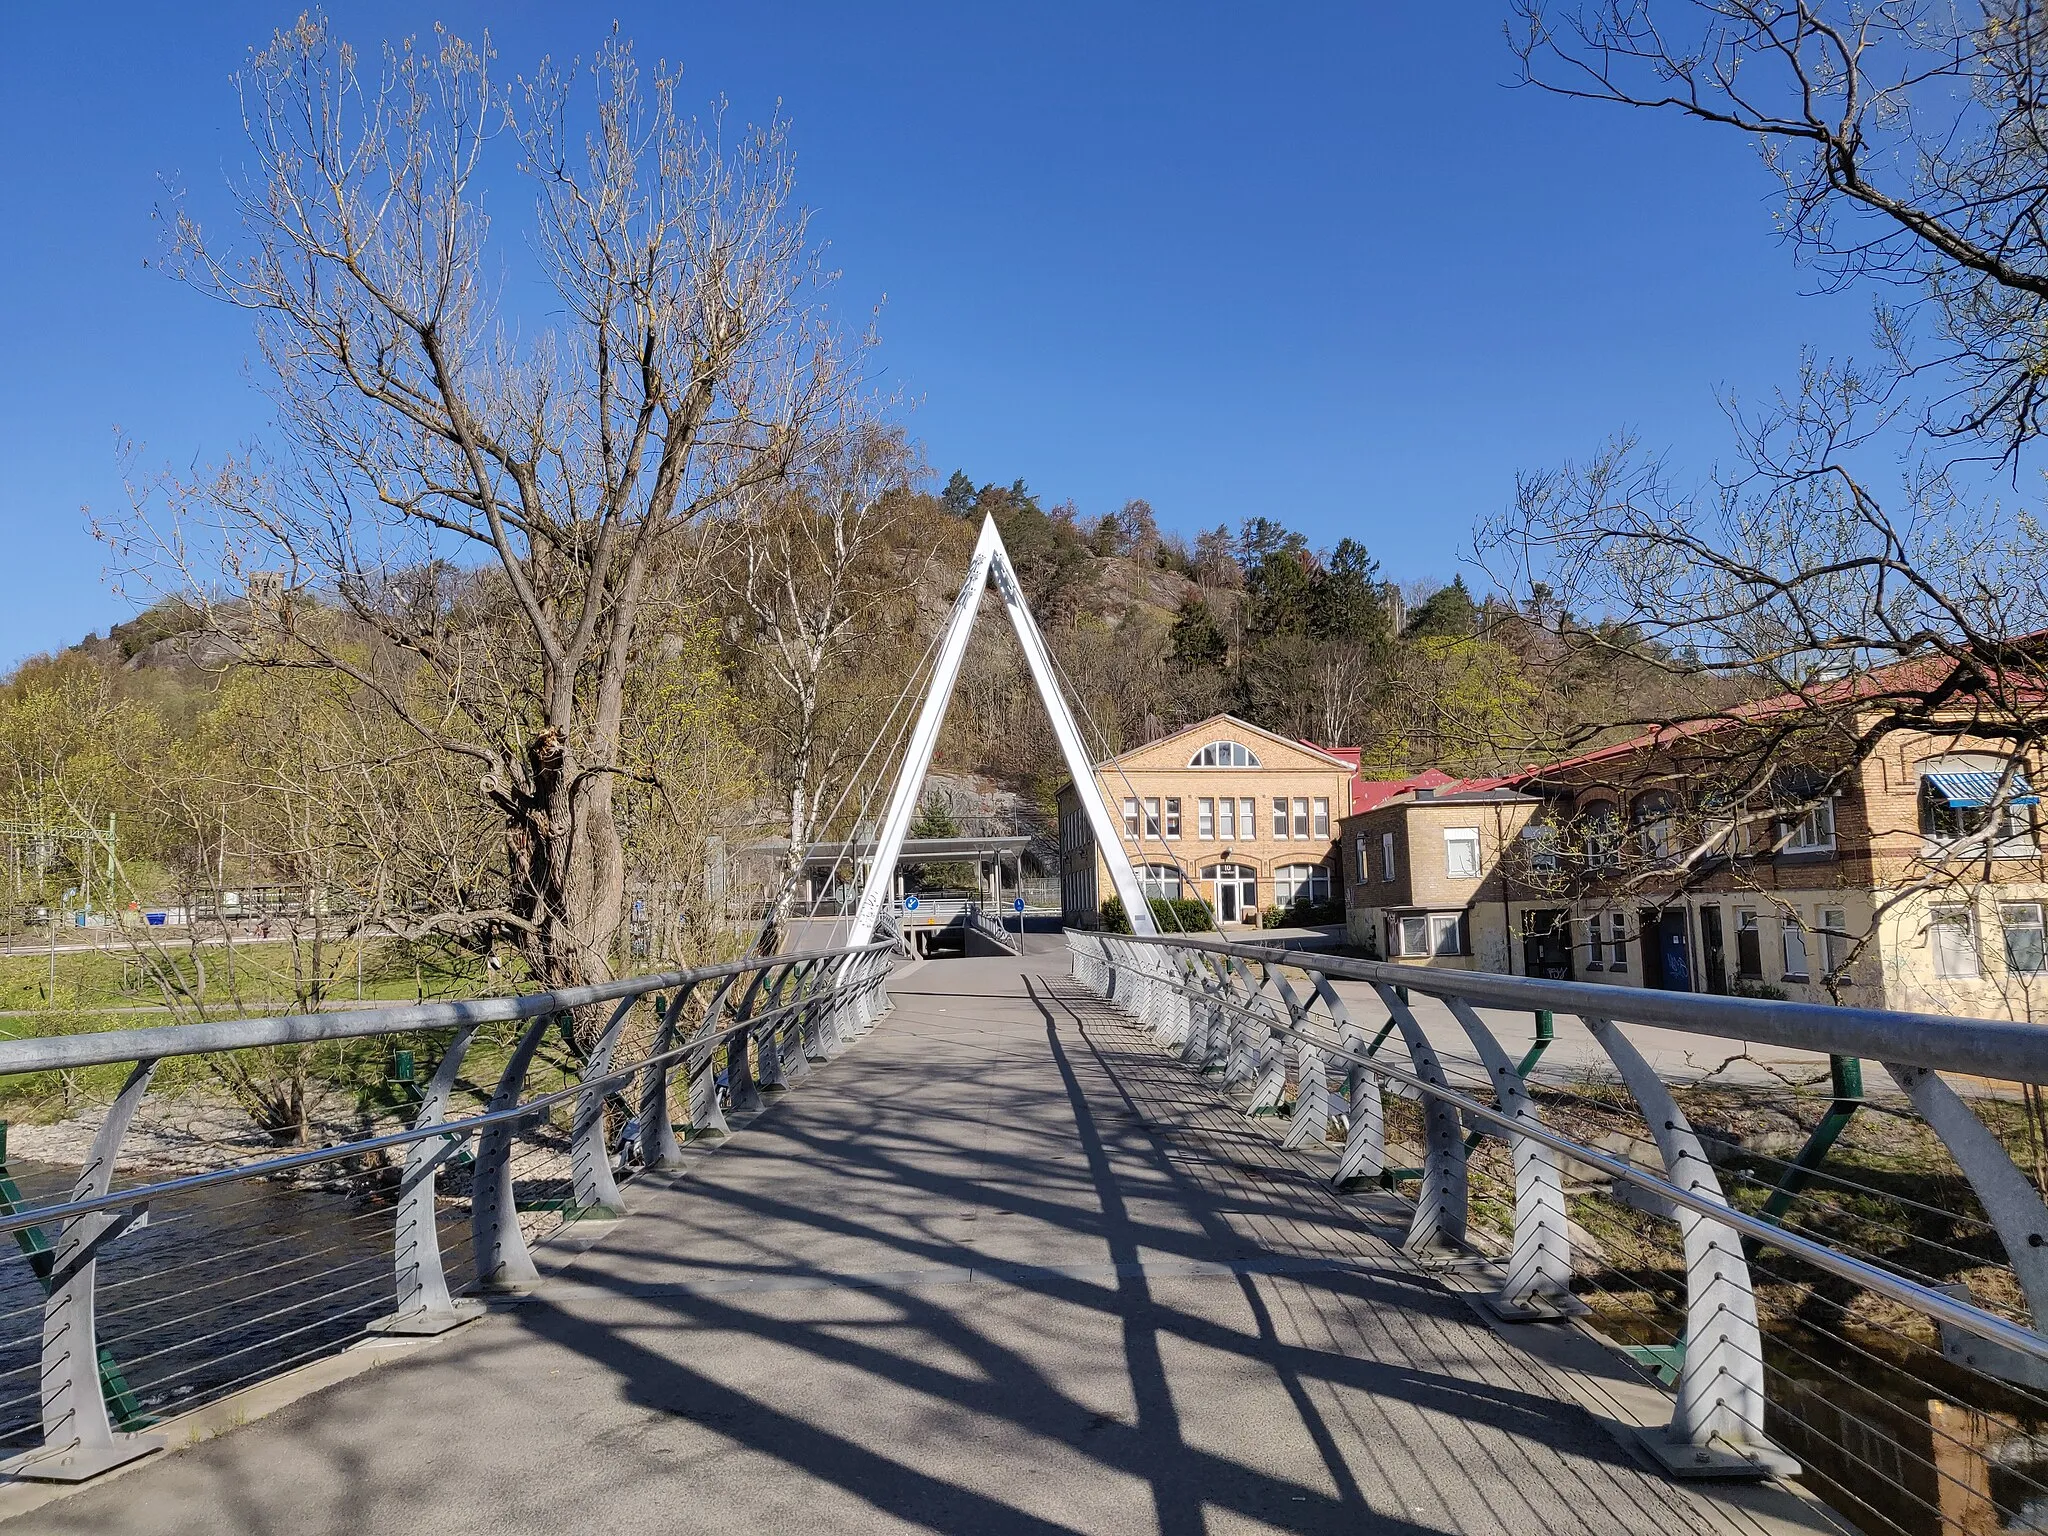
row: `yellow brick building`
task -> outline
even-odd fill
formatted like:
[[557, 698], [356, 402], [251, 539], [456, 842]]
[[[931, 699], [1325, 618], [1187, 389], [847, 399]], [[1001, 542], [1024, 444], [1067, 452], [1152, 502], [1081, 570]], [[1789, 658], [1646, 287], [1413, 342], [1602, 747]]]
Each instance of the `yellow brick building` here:
[[[1149, 896], [1203, 898], [1226, 929], [1254, 924], [1266, 908], [1342, 902], [1342, 884], [1337, 865], [1337, 822], [1348, 810], [1354, 758], [1286, 738], [1222, 713], [1097, 765], [1094, 776], [1105, 803], [1122, 829], [1127, 852]], [[1114, 889], [1074, 787], [1070, 782], [1058, 795], [1063, 919], [1070, 927], [1098, 926], [1102, 902]]]

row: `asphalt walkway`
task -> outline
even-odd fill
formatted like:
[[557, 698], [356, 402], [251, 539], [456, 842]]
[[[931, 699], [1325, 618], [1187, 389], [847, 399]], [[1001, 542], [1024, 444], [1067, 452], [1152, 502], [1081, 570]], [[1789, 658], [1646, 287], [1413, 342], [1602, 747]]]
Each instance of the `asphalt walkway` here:
[[1272, 1135], [1073, 986], [1058, 953], [925, 964], [895, 986], [896, 1009], [867, 1038], [680, 1176], [633, 1183], [630, 1218], [532, 1297], [427, 1348], [21, 1518], [9, 1532], [522, 1533], [750, 1531], [1544, 1533], [1763, 1530], [1648, 1472], [1455, 1296], [1399, 1255], [1360, 1206], [1328, 1191], [1326, 1162], [1279, 1150]]

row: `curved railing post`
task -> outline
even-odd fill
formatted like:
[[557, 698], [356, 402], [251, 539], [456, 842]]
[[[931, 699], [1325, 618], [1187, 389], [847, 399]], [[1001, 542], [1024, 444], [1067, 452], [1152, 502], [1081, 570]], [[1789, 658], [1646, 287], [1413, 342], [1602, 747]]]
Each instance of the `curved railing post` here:
[[[539, 1277], [518, 1220], [511, 1155], [515, 1132], [514, 1121], [495, 1122], [481, 1130], [472, 1177], [472, 1241], [478, 1288], [488, 1292], [515, 1291], [536, 1283]], [[533, 1056], [557, 1015], [541, 1014], [529, 1020], [505, 1066], [488, 1106], [490, 1112], [504, 1112], [517, 1106]]]
[[[1677, 1400], [1669, 1427], [1643, 1435], [1644, 1444], [1676, 1475], [1766, 1475], [1780, 1469], [1773, 1454], [1763, 1447], [1764, 1375], [1760, 1327], [1747, 1263], [1735, 1229], [1682, 1206], [1676, 1210], [1686, 1257], [1687, 1315], [1683, 1362], [1676, 1387]], [[1638, 1106], [1659, 1149], [1668, 1182], [1700, 1198], [1725, 1207], [1725, 1195], [1698, 1138], [1661, 1078], [1611, 1020], [1585, 1014], [1582, 1019], [1613, 1063]]]
[[664, 1059], [674, 1050], [682, 1025], [684, 1004], [699, 983], [693, 978], [665, 1000], [657, 999], [654, 1003], [660, 1022], [643, 1078], [639, 1101], [640, 1146], [643, 1165], [652, 1170], [667, 1170], [682, 1166], [682, 1151], [675, 1135], [670, 1106], [670, 1090], [675, 1063]]
[[[1500, 1293], [1481, 1298], [1494, 1314], [1507, 1321], [1551, 1320], [1589, 1310], [1571, 1295], [1572, 1257], [1559, 1156], [1554, 1149], [1525, 1135], [1508, 1134], [1514, 1181], [1514, 1226], [1506, 1279]], [[1521, 1125], [1541, 1126], [1538, 1110], [1521, 1075], [1484, 1021], [1462, 999], [1448, 998], [1445, 1005], [1466, 1032], [1493, 1084], [1498, 1107]]]
[[749, 1026], [754, 1014], [755, 1003], [772, 971], [786, 971], [787, 965], [779, 963], [753, 972], [732, 1017], [739, 1031], [731, 1035], [726, 1042], [728, 1093], [733, 1113], [745, 1113], [760, 1110], [765, 1104], [754, 1073], [752, 1055], [749, 1048], [754, 1032]]
[[[1332, 1111], [1328, 1052], [1298, 1033], [1289, 1037], [1294, 1061], [1296, 1092], [1292, 1117], [1280, 1144], [1285, 1148], [1326, 1146]], [[1309, 1021], [1309, 1007], [1284, 976], [1275, 976], [1276, 989], [1287, 1011], [1291, 1028], [1300, 1032]]]
[[[2048, 1212], [2039, 1193], [1985, 1124], [1938, 1074], [1923, 1068], [1885, 1063], [1885, 1070], [1908, 1096], [1920, 1116], [1936, 1132], [1977, 1195], [2006, 1253], [2027, 1304], [2029, 1320], [2037, 1333], [2048, 1318]], [[2048, 1389], [2048, 1366], [1992, 1341], [1980, 1339], [1943, 1325], [1939, 1331], [1943, 1355], [1988, 1375], [2038, 1389]]]
[[[96, 1322], [97, 1253], [147, 1212], [139, 1208], [125, 1211], [95, 1211], [66, 1220], [56, 1246], [43, 1315], [41, 1358], [42, 1446], [0, 1463], [0, 1472], [36, 1481], [78, 1482], [162, 1448], [162, 1438], [115, 1432], [102, 1393]], [[70, 1197], [76, 1202], [107, 1195], [122, 1140], [148, 1088], [158, 1062], [153, 1059], [137, 1061], [99, 1128]]]
[[[394, 1241], [397, 1311], [369, 1325], [370, 1331], [400, 1336], [433, 1336], [480, 1317], [485, 1310], [480, 1302], [453, 1300], [447, 1284], [438, 1229], [438, 1170], [461, 1147], [461, 1141], [452, 1136], [411, 1143], [403, 1166]], [[447, 1045], [424, 1093], [414, 1123], [415, 1130], [444, 1122], [464, 1057], [478, 1026], [461, 1027]]]
[[[1347, 1060], [1339, 1094], [1346, 1120], [1346, 1136], [1332, 1185], [1342, 1188], [1362, 1179], [1376, 1179], [1385, 1169], [1383, 1091], [1380, 1076], [1359, 1061]], [[1316, 974], [1316, 986], [1328, 1012], [1337, 1022], [1340, 1045], [1351, 1057], [1365, 1057], [1373, 1049], [1326, 977]]]
[[585, 1086], [578, 1098], [572, 1128], [571, 1156], [575, 1210], [577, 1220], [611, 1220], [626, 1215], [626, 1206], [615, 1179], [607, 1130], [607, 1108], [611, 1093], [596, 1081], [608, 1075], [623, 1028], [640, 997], [631, 995], [619, 1003], [585, 1059], [580, 1076]]
[[[1421, 1107], [1426, 1131], [1421, 1187], [1404, 1248], [1418, 1254], [1464, 1249], [1468, 1208], [1468, 1167], [1458, 1110], [1440, 1098], [1425, 1093]], [[1409, 1006], [1392, 984], [1374, 984], [1403, 1038], [1414, 1075], [1429, 1086], [1448, 1090], [1450, 1085], [1434, 1049]]]

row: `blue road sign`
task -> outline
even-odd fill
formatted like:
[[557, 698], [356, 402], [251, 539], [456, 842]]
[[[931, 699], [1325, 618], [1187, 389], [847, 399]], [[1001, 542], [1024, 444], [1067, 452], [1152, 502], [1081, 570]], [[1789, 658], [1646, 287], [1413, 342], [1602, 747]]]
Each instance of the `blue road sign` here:
[[920, 903], [918, 897], [914, 895], [905, 896], [903, 905], [906, 911], [914, 911], [918, 909]]
[[1020, 914], [1024, 912], [1026, 908], [1026, 903], [1024, 899], [1020, 897], [1014, 899], [1012, 905], [1014, 911]]

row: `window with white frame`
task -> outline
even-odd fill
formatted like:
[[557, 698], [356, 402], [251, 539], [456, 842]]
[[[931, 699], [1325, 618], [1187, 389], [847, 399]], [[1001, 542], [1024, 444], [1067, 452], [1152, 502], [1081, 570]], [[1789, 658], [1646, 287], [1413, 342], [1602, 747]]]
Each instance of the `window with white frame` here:
[[1306, 840], [1310, 835], [1310, 825], [1309, 802], [1306, 797], [1293, 799], [1293, 838]]
[[1651, 862], [1664, 862], [1671, 857], [1673, 850], [1674, 798], [1666, 792], [1656, 791], [1639, 796], [1631, 809], [1642, 856]]
[[1327, 838], [1330, 834], [1330, 806], [1328, 798], [1315, 798], [1312, 802], [1313, 835], [1319, 838]]
[[1620, 835], [1617, 813], [1613, 802], [1599, 802], [1587, 807], [1584, 813], [1585, 827], [1585, 861], [1589, 868], [1605, 867], [1615, 862], [1618, 854]]
[[1275, 839], [1286, 839], [1289, 835], [1288, 800], [1284, 797], [1274, 797], [1272, 801], [1272, 832]]
[[1604, 914], [1595, 914], [1586, 921], [1587, 945], [1587, 957], [1584, 968], [1588, 972], [1605, 971], [1605, 933]]
[[1180, 797], [1168, 797], [1165, 801], [1165, 836], [1170, 839], [1179, 839], [1182, 834], [1182, 805]]
[[2037, 975], [2048, 970], [2048, 947], [2044, 947], [2043, 905], [2039, 902], [2005, 902], [1998, 905], [2008, 971], [2016, 974]]
[[1124, 829], [1126, 837], [1135, 840], [1140, 836], [1139, 803], [1137, 799], [1126, 797], [1123, 802]]
[[1253, 798], [1245, 797], [1239, 800], [1239, 823], [1238, 836], [1247, 842], [1256, 840], [1256, 803]]
[[1193, 754], [1188, 764], [1189, 768], [1259, 768], [1261, 764], [1257, 755], [1241, 743], [1229, 740], [1219, 740], [1205, 745]]
[[1146, 837], [1157, 840], [1161, 835], [1160, 802], [1157, 797], [1149, 797], [1144, 800], [1144, 832]]
[[1807, 981], [1809, 974], [1807, 933], [1797, 909], [1787, 909], [1781, 918], [1781, 939], [1783, 962], [1783, 980], [1799, 982]]
[[1370, 879], [1370, 869], [1368, 859], [1368, 840], [1366, 834], [1361, 832], [1354, 835], [1354, 860], [1355, 882], [1362, 885]]
[[1793, 853], [1829, 851], [1835, 848], [1834, 810], [1831, 801], [1823, 799], [1815, 802], [1793, 817], [1788, 817], [1783, 851]]
[[1204, 840], [1214, 840], [1216, 836], [1216, 803], [1213, 797], [1198, 797], [1197, 802], [1197, 837]]
[[1523, 827], [1520, 837], [1523, 842], [1530, 869], [1538, 871], [1555, 871], [1558, 867], [1556, 828], [1549, 824], [1531, 824]]
[[1627, 950], [1626, 917], [1621, 910], [1609, 912], [1609, 958], [1607, 967], [1610, 972], [1623, 972], [1628, 969]]
[[1919, 763], [1918, 825], [1921, 832], [1933, 844], [1991, 845], [1994, 853], [2031, 853], [2033, 844], [2033, 810], [2039, 800], [2025, 773], [2002, 758], [1988, 754], [1955, 754]]
[[1182, 874], [1178, 867], [1168, 864], [1148, 864], [1140, 868], [1139, 873], [1144, 893], [1148, 899], [1179, 900], [1183, 893]]
[[1847, 928], [1845, 910], [1840, 908], [1822, 908], [1817, 912], [1824, 974], [1830, 977], [1840, 977], [1847, 971], [1853, 947]]
[[1479, 832], [1477, 828], [1445, 828], [1446, 878], [1463, 880], [1480, 878], [1480, 851]]
[[1394, 955], [1399, 958], [1454, 957], [1467, 953], [1465, 917], [1462, 912], [1401, 915], [1391, 926]]
[[1392, 883], [1396, 877], [1395, 834], [1391, 831], [1382, 833], [1380, 842], [1381, 860], [1381, 878], [1384, 883]]
[[1328, 868], [1319, 864], [1289, 864], [1276, 869], [1273, 876], [1276, 902], [1283, 909], [1300, 904], [1322, 905], [1330, 900], [1330, 882]]
[[1229, 797], [1224, 797], [1218, 801], [1217, 837], [1226, 842], [1233, 840], [1237, 833], [1236, 801]]
[[1977, 945], [1974, 914], [1970, 907], [1963, 905], [1935, 905], [1930, 908], [1928, 934], [1934, 973], [1942, 979], [1977, 979], [1981, 974], [1981, 961]]

